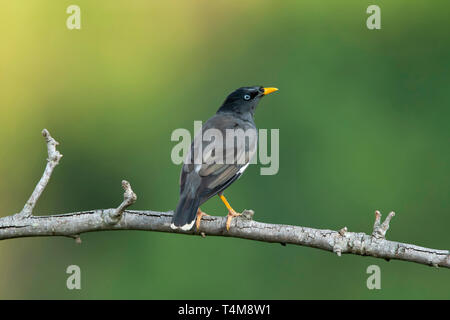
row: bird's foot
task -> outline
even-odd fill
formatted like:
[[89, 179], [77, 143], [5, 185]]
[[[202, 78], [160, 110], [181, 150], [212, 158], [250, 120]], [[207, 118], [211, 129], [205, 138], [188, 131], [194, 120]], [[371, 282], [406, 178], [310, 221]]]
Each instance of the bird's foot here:
[[196, 230], [198, 231], [200, 227], [200, 223], [203, 216], [207, 216], [209, 215], [204, 212], [199, 208], [196, 215]]
[[226, 226], [227, 231], [229, 231], [232, 219], [235, 217], [241, 216], [241, 213], [237, 213], [233, 210], [234, 211], [229, 210], [227, 217]]

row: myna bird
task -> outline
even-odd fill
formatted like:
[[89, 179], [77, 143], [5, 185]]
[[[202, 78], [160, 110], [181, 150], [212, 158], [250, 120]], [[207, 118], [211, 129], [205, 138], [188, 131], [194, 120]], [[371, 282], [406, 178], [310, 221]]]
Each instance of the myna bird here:
[[[172, 220], [171, 229], [190, 230], [197, 218], [196, 226], [198, 230], [201, 219], [204, 214], [199, 207], [206, 201], [217, 194], [228, 209], [226, 228], [229, 230], [232, 217], [240, 216], [231, 206], [223, 195], [223, 191], [239, 178], [247, 167], [256, 151], [257, 141], [254, 113], [260, 99], [266, 95], [278, 90], [277, 88], [266, 88], [259, 86], [254, 87], [243, 87], [236, 90], [229, 95], [213, 117], [206, 121], [202, 127], [201, 135], [194, 138], [190, 151], [185, 160], [181, 171], [180, 182], [180, 198]], [[230, 130], [241, 129], [245, 132], [253, 130], [256, 139], [248, 139], [240, 143], [235, 140], [231, 143], [225, 138]], [[223, 139], [220, 143], [216, 141], [215, 150], [207, 150], [207, 145], [212, 143], [201, 137], [210, 130], [221, 133]], [[200, 147], [204, 150], [203, 154], [197, 155]], [[220, 154], [222, 155], [222, 161], [216, 161]]]

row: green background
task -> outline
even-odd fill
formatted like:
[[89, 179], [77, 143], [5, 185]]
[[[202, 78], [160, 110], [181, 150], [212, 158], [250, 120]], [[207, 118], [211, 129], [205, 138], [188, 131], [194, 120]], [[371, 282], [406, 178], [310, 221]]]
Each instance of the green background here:
[[[245, 85], [277, 86], [281, 90], [260, 102], [255, 119], [259, 128], [280, 129], [280, 171], [275, 176], [260, 176], [260, 165], [254, 165], [225, 193], [236, 210], [255, 209], [255, 220], [330, 229], [346, 227], [351, 231], [371, 233], [375, 209], [397, 212], [387, 238], [438, 249], [449, 249], [450, 202], [449, 197], [449, 88], [449, 1], [310, 1], [86, 1], [2, 1], [0, 9], [0, 216], [5, 216], [20, 211], [45, 167], [46, 148], [39, 131], [46, 127], [59, 142], [64, 156], [34, 213], [48, 214], [117, 206], [122, 201], [121, 179], [129, 179], [139, 198], [133, 209], [173, 210], [178, 199], [178, 180], [180, 168], [171, 162], [171, 132], [178, 127], [193, 130], [193, 121], [209, 119], [230, 91]], [[0, 298], [91, 298], [184, 299], [419, 298], [450, 299], [450, 271], [416, 264], [349, 255], [340, 256], [316, 249], [227, 238], [199, 237], [136, 231], [85, 233], [79, 246], [70, 238], [35, 238], [0, 241]], [[81, 267], [83, 289], [70, 291], [66, 288], [66, 268], [73, 263]], [[67, 7], [74, 3], [81, 7], [81, 30], [66, 29]], [[372, 4], [380, 5], [382, 30], [368, 30], [366, 8]], [[381, 290], [368, 290], [366, 268], [373, 263], [381, 267]], [[201, 208], [213, 215], [226, 215], [226, 209], [215, 197]]]

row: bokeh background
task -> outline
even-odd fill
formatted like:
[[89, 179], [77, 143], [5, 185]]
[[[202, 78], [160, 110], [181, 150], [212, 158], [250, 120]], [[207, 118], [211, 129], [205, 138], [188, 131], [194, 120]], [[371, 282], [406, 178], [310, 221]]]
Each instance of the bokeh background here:
[[[312, 1], [203, 1], [86, 1], [29, 0], [0, 2], [0, 217], [20, 211], [42, 173], [47, 152], [40, 133], [46, 127], [59, 142], [64, 156], [34, 213], [43, 215], [117, 206], [122, 201], [121, 179], [129, 179], [139, 198], [133, 209], [171, 210], [177, 205], [179, 167], [171, 163], [171, 132], [178, 127], [193, 130], [193, 120], [206, 120], [214, 113], [229, 92], [243, 85], [269, 85], [281, 90], [260, 102], [255, 121], [260, 128], [280, 128], [280, 170], [276, 176], [261, 176], [255, 164], [226, 193], [235, 209], [253, 208], [259, 221], [335, 229], [347, 226], [350, 231], [371, 232], [375, 210], [397, 212], [387, 238], [445, 250], [450, 245], [449, 153], [449, 85], [449, 1]], [[134, 231], [83, 234], [81, 246], [68, 238], [35, 238], [0, 241], [0, 299], [24, 298], [201, 299], [403, 298], [449, 298], [450, 271], [404, 262], [348, 255], [340, 257], [316, 249], [225, 238], [201, 237]], [[82, 290], [68, 291], [66, 268], [73, 263], [82, 267]], [[366, 8], [373, 3], [381, 7], [382, 30], [366, 29]], [[66, 8], [73, 3], [81, 7], [81, 30], [66, 29]], [[367, 266], [374, 264], [381, 266], [382, 290], [367, 290]], [[202, 207], [209, 214], [226, 215], [226, 210], [218, 199], [212, 199]]]

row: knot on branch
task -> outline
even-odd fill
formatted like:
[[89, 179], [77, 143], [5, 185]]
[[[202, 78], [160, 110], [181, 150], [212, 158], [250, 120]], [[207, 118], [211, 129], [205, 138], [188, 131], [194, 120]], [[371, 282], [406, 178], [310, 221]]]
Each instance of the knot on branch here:
[[42, 134], [45, 139], [47, 144], [48, 154], [48, 162], [53, 162], [55, 166], [56, 165], [57, 165], [62, 157], [62, 154], [55, 148], [60, 144], [52, 137], [47, 129], [43, 129]]
[[253, 220], [254, 212], [253, 210], [249, 209], [250, 210], [246, 209], [241, 213], [241, 217], [247, 220]]
[[342, 236], [342, 237], [346, 235], [344, 234], [348, 231], [347, 227], [345, 227], [341, 229], [337, 232]]
[[340, 236], [334, 243], [333, 246], [333, 252], [337, 254], [340, 257], [343, 251], [347, 246], [347, 242], [346, 239], [344, 239], [348, 230], [347, 227], [341, 228], [338, 232]]
[[76, 244], [81, 244], [82, 242], [81, 238], [79, 234], [75, 234], [73, 235], [67, 235], [67, 237], [74, 239]]
[[395, 216], [395, 212], [391, 211], [382, 224], [381, 221], [381, 214], [379, 210], [375, 211], [375, 220], [372, 235], [373, 238], [378, 239], [385, 239], [385, 236], [390, 226], [389, 224], [390, 224], [391, 219]]
[[122, 216], [124, 211], [130, 206], [135, 203], [137, 199], [137, 195], [133, 191], [129, 182], [125, 180], [122, 181], [122, 186], [124, 190], [124, 199], [122, 203], [115, 209], [109, 209], [104, 211], [103, 216], [106, 223], [111, 224], [115, 224], [119, 222]]

